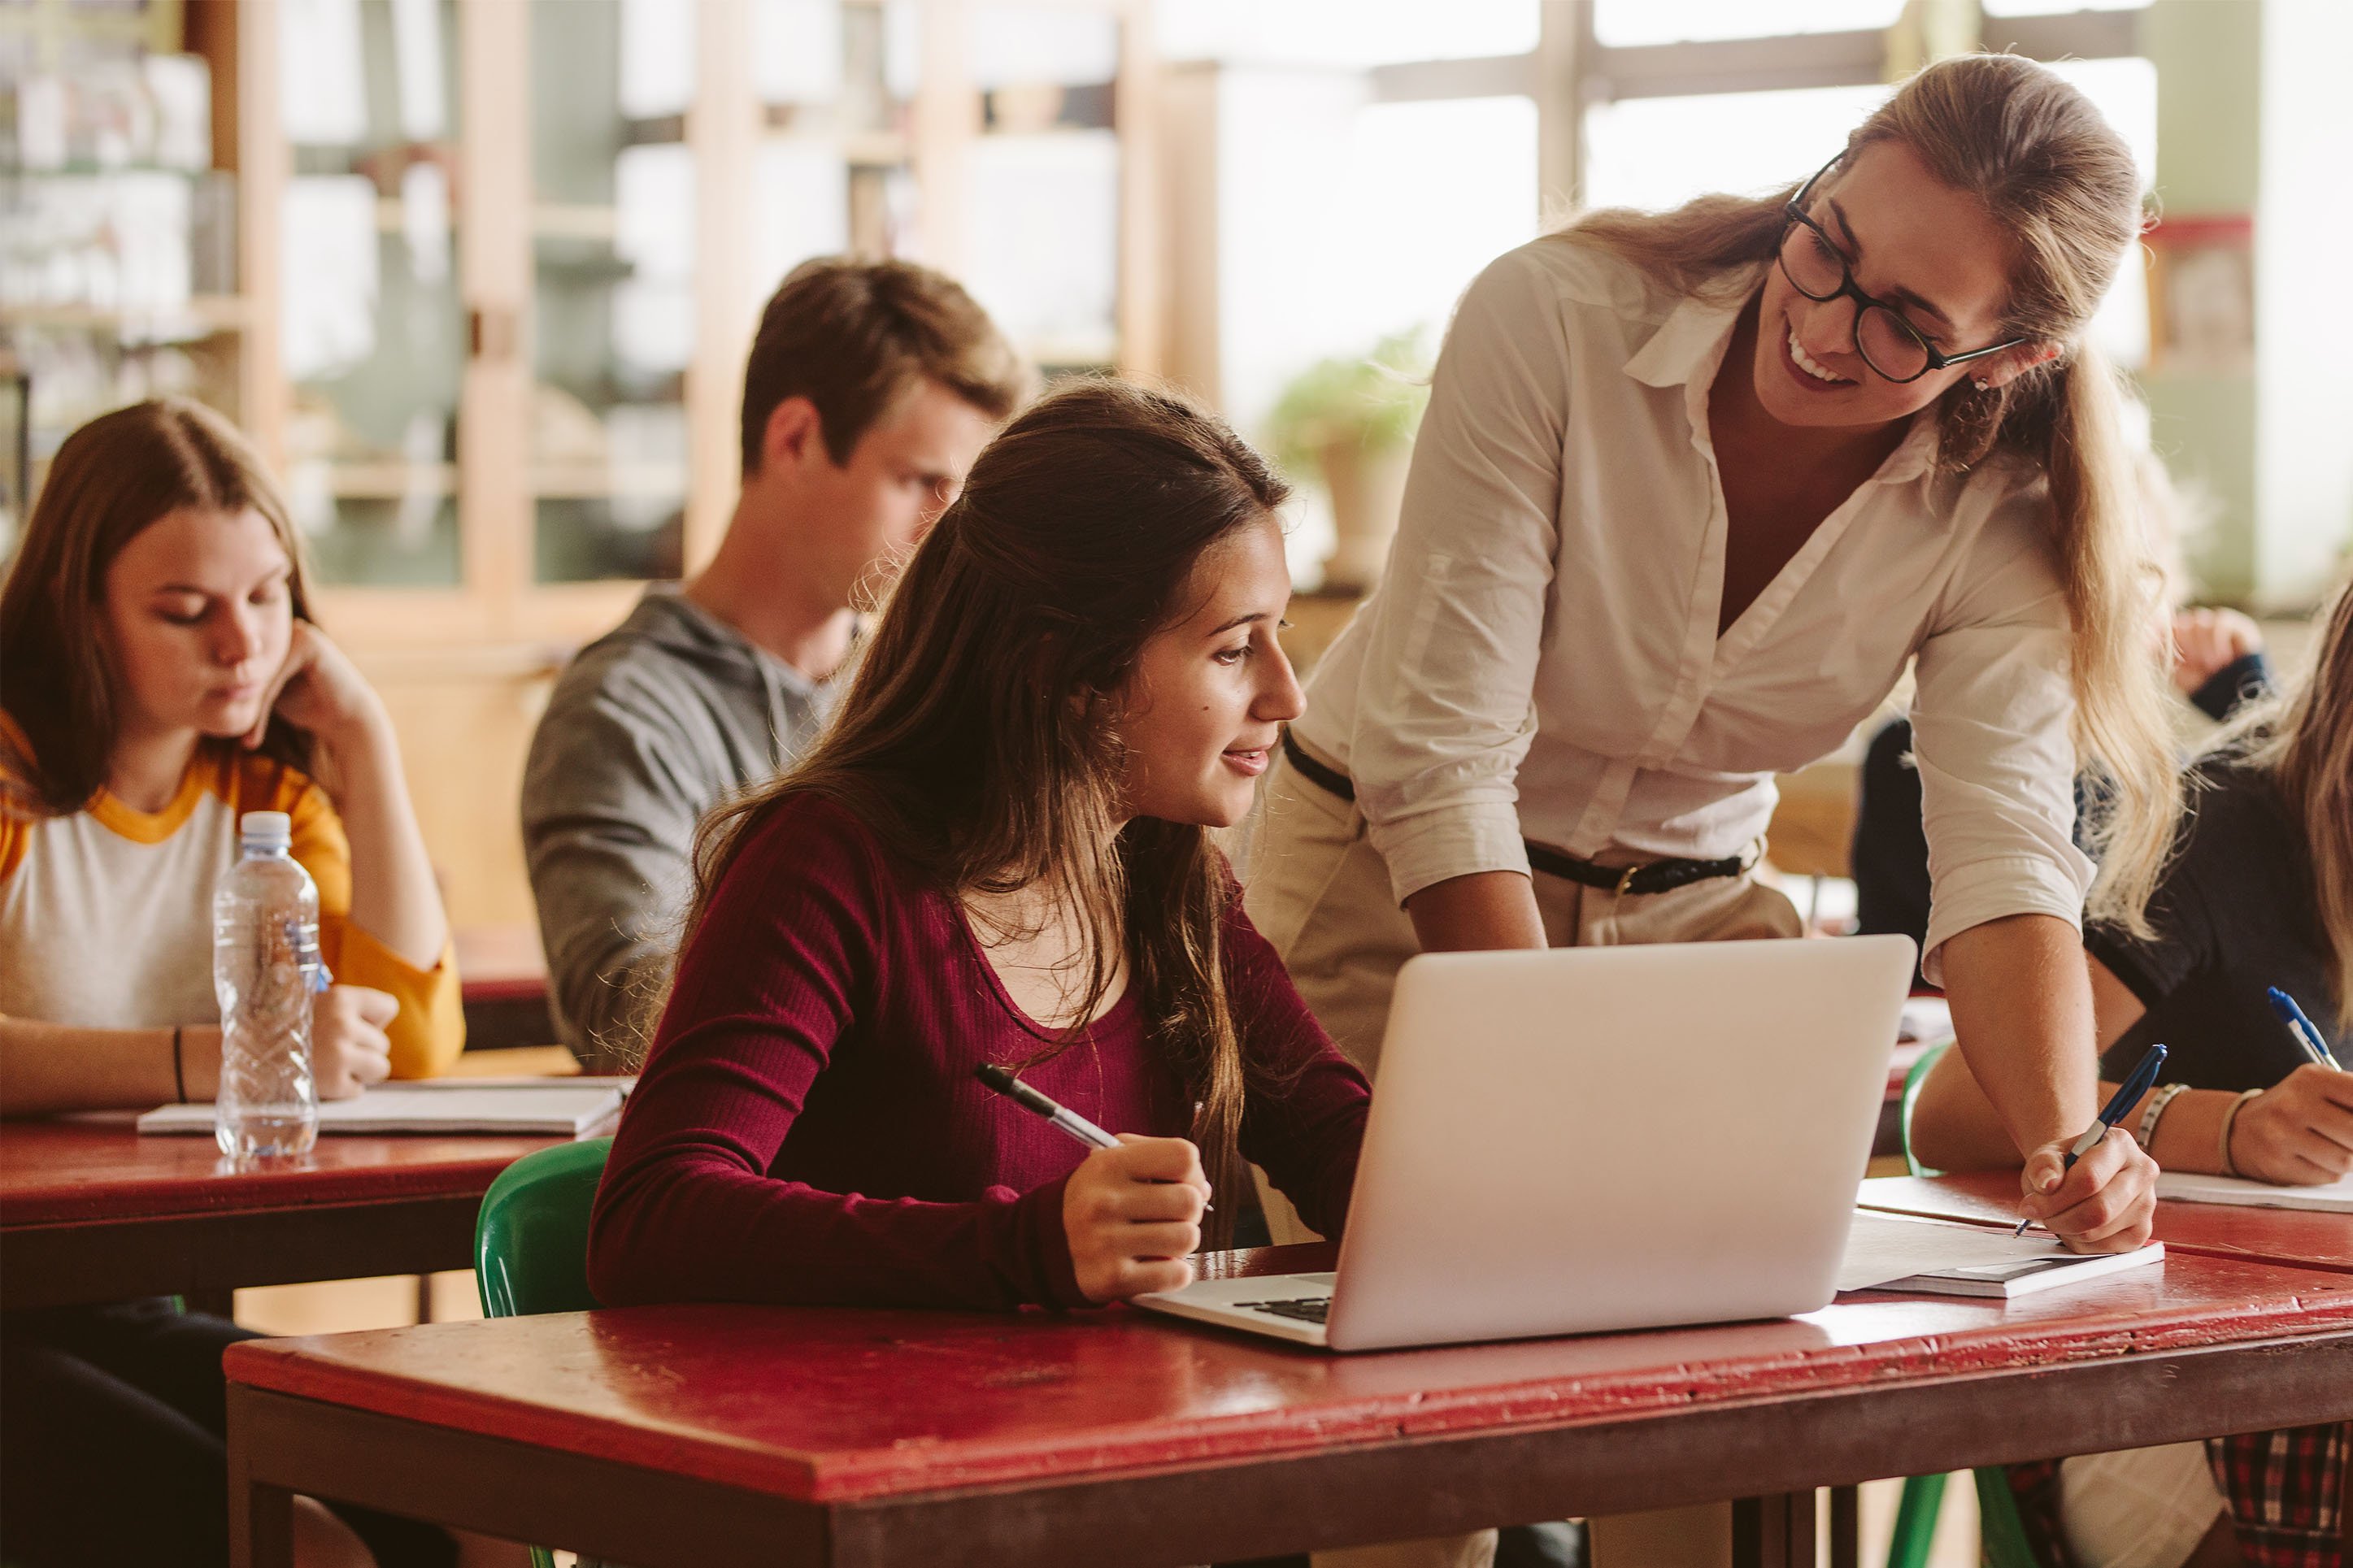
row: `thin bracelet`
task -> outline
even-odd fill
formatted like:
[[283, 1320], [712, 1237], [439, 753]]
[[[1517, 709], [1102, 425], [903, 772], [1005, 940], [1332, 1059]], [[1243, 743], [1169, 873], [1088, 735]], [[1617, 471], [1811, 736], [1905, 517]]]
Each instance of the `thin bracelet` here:
[[2240, 1173], [2232, 1161], [2231, 1153], [2231, 1133], [2237, 1115], [2247, 1103], [2264, 1091], [2261, 1089], [2250, 1089], [2238, 1096], [2225, 1111], [2221, 1123], [2218, 1142], [2220, 1173], [2236, 1178]]
[[183, 1025], [174, 1025], [173, 1028], [173, 1043], [175, 1083], [178, 1103], [188, 1103], [185, 1081], [183, 1058]]
[[2189, 1087], [2185, 1083], [2174, 1083], [2159, 1088], [2139, 1119], [2137, 1139], [2144, 1152], [2152, 1150], [2155, 1132], [2161, 1116], [2173, 1099]]

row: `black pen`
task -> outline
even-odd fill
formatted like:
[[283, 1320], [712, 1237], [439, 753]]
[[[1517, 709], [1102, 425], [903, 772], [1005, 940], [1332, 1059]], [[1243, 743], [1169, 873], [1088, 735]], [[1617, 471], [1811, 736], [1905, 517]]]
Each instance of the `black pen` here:
[[[1096, 1149], [1119, 1148], [1119, 1139], [1019, 1079], [1010, 1069], [997, 1064], [982, 1064], [976, 1068], [976, 1077], [987, 1088], [1012, 1100], [1017, 1105], [1042, 1118], [1082, 1144]], [[1205, 1202], [1205, 1211], [1214, 1206]]]
[[[2166, 1045], [2155, 1043], [2100, 1113], [2094, 1123], [2072, 1145], [2063, 1157], [2063, 1173], [2104, 1139], [2107, 1131], [2121, 1121], [2154, 1083], [2168, 1053]], [[2013, 1234], [2022, 1237], [2032, 1220], [2021, 1219]]]

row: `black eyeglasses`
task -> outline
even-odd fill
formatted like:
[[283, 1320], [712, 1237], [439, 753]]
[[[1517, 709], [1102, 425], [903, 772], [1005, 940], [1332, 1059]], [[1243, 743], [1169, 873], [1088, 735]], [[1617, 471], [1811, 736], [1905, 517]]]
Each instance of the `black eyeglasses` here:
[[1842, 160], [1842, 153], [1818, 171], [1785, 208], [1785, 226], [1778, 249], [1778, 265], [1793, 288], [1809, 299], [1821, 303], [1846, 297], [1857, 303], [1854, 334], [1856, 351], [1874, 374], [1894, 384], [1910, 383], [1931, 372], [1995, 354], [2032, 341], [2024, 337], [1950, 356], [1936, 351], [1894, 307], [1865, 293], [1854, 283], [1846, 258], [1825, 231], [1806, 214], [1808, 199], [1818, 182]]

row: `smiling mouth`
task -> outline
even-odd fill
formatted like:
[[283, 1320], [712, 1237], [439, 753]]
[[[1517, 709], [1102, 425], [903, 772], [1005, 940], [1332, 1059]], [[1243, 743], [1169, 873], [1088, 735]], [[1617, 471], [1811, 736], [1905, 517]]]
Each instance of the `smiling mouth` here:
[[1220, 753], [1223, 760], [1245, 773], [1255, 773], [1262, 771], [1267, 766], [1271, 744], [1254, 747], [1238, 747], [1227, 749]]
[[1796, 330], [1793, 325], [1789, 329], [1788, 338], [1788, 353], [1792, 363], [1807, 375], [1828, 385], [1848, 385], [1856, 384], [1852, 380], [1839, 376], [1810, 357], [1800, 345]]

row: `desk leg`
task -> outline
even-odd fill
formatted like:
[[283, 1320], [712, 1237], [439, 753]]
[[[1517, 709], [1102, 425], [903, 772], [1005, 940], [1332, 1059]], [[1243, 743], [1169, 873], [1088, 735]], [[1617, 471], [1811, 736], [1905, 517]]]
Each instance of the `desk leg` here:
[[1814, 1494], [1810, 1490], [1735, 1500], [1733, 1507], [1732, 1568], [1812, 1568], [1816, 1561]]
[[1860, 1568], [1859, 1487], [1842, 1486], [1830, 1489], [1830, 1568]]
[[293, 1568], [292, 1520], [293, 1493], [286, 1489], [250, 1481], [232, 1468], [229, 1496], [230, 1560], [233, 1568]]
[[254, 1479], [248, 1448], [247, 1417], [240, 1396], [245, 1391], [233, 1384], [228, 1390], [227, 1433], [229, 1542], [231, 1568], [294, 1568], [293, 1539], [293, 1492], [288, 1488], [264, 1483]]

